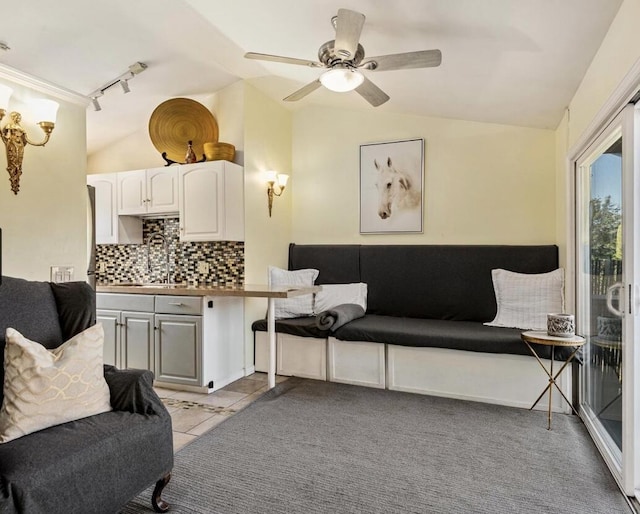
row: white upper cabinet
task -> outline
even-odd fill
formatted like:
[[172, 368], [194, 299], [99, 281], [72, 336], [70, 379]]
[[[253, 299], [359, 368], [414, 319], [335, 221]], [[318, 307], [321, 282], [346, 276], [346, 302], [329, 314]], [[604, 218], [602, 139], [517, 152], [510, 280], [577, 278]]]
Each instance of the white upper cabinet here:
[[180, 240], [185, 241], [210, 241], [219, 240], [240, 241], [244, 240], [243, 168], [233, 163], [225, 161], [213, 161], [180, 166], [179, 183]]
[[140, 219], [124, 216], [118, 216], [117, 181], [117, 173], [88, 175], [86, 183], [95, 187], [95, 235], [97, 244], [133, 244], [142, 242], [142, 224]]
[[178, 170], [176, 166], [170, 167], [150, 169], [146, 170], [147, 210], [148, 214], [178, 212], [179, 208], [178, 193]]
[[178, 213], [178, 171], [176, 167], [169, 167], [123, 172], [118, 172], [118, 211], [120, 215], [133, 215]]

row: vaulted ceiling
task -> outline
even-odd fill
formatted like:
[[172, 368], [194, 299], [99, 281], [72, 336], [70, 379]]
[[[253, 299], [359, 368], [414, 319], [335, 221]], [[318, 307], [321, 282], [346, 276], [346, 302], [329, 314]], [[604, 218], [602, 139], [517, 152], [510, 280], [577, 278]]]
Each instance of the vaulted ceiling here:
[[[392, 98], [378, 110], [543, 128], [556, 128], [623, 0], [268, 0], [211, 1], [207, 0], [113, 0], [99, 3], [82, 0], [33, 0], [3, 5], [0, 38], [11, 50], [0, 51], [0, 62], [86, 96], [125, 71], [136, 61], [144, 62], [149, 68], [130, 82], [131, 93], [125, 95], [118, 87], [108, 89], [100, 100], [102, 111], [86, 110], [89, 153], [146, 127], [152, 110], [166, 98], [210, 94], [243, 78], [278, 101], [320, 75], [317, 68], [244, 60], [244, 53], [249, 51], [316, 60], [319, 46], [335, 37], [330, 20], [341, 7], [364, 13], [366, 20], [360, 41], [369, 56], [440, 48], [443, 63], [436, 68], [364, 73]], [[298, 102], [282, 102], [288, 108], [294, 109], [313, 103], [356, 109], [374, 109], [355, 92], [334, 93], [321, 88]]]

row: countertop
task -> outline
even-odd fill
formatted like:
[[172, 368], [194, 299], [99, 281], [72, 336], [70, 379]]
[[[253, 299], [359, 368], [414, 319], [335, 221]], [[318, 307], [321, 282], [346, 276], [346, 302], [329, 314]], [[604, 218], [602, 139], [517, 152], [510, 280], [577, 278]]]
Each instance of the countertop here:
[[141, 294], [156, 295], [203, 296], [250, 297], [277, 298], [286, 298], [308, 294], [320, 291], [322, 286], [297, 287], [293, 286], [270, 287], [266, 285], [247, 285], [225, 286], [203, 285], [173, 284], [134, 284], [98, 283], [96, 287], [96, 292], [101, 293]]

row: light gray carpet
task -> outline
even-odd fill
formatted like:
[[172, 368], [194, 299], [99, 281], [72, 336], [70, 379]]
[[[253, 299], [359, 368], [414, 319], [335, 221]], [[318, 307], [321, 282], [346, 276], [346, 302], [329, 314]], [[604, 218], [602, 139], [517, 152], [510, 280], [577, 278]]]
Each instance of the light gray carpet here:
[[[574, 416], [554, 414], [552, 430], [547, 432], [546, 413], [521, 409], [301, 379], [290, 379], [177, 453], [173, 476], [163, 495], [175, 513], [288, 513], [520, 513], [607, 514], [631, 512], [580, 421]], [[125, 514], [151, 512], [148, 490], [123, 509]]]

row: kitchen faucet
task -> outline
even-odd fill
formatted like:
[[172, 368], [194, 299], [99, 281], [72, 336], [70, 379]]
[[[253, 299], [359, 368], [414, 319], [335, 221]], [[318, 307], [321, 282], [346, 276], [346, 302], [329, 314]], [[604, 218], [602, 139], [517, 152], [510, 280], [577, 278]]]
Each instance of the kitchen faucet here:
[[159, 237], [162, 241], [165, 253], [166, 265], [166, 283], [169, 284], [170, 282], [170, 271], [169, 250], [169, 246], [164, 235], [160, 232], [154, 232], [148, 236], [146, 247], [147, 253], [147, 266], [149, 274], [152, 272], [150, 258], [150, 246], [151, 242], [154, 238]]

